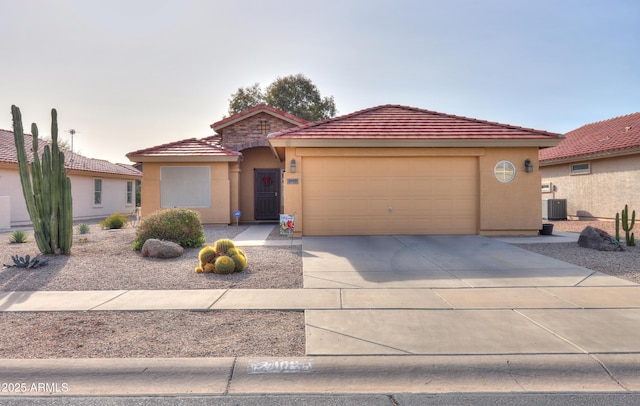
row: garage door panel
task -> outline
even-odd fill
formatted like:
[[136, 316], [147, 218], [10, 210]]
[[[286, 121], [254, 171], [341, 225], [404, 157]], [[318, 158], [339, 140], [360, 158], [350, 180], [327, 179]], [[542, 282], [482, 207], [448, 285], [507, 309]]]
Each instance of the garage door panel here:
[[388, 181], [384, 179], [379, 179], [369, 180], [363, 179], [359, 180], [355, 180], [351, 179], [348, 183], [349, 194], [354, 196], [361, 197], [379, 196], [383, 193], [386, 194], [385, 190], [388, 188]]
[[401, 179], [395, 179], [389, 182], [387, 187], [391, 196], [405, 196], [411, 194], [415, 187], [413, 182], [409, 179], [399, 178]]
[[[304, 157], [303, 204], [303, 234], [308, 235], [415, 234], [477, 234], [478, 189], [477, 158], [472, 157]], [[330, 176], [326, 176], [327, 168], [332, 168]]]

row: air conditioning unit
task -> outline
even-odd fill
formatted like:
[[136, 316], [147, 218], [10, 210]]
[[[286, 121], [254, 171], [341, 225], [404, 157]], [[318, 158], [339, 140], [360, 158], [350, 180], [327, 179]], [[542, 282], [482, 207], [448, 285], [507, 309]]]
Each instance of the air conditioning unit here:
[[567, 199], [542, 199], [542, 220], [567, 220]]

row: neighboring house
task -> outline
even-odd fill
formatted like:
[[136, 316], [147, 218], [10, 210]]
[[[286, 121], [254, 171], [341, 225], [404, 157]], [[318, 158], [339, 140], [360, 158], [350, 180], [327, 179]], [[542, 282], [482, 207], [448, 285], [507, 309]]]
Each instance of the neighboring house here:
[[[110, 215], [117, 212], [129, 213], [135, 209], [135, 181], [142, 179], [142, 173], [129, 165], [111, 163], [104, 160], [87, 158], [81, 155], [65, 150], [65, 166], [72, 185], [73, 213], [74, 221], [105, 218]], [[13, 132], [5, 130], [0, 130], [0, 229], [10, 226], [30, 225], [31, 221], [25, 203], [20, 180]], [[25, 134], [24, 142], [29, 162], [33, 161], [33, 153], [31, 149], [33, 139], [31, 135]], [[43, 150], [47, 142], [40, 140], [38, 155], [42, 157]]]
[[631, 209], [640, 210], [640, 190], [638, 186], [640, 178], [640, 112], [585, 125], [567, 133], [561, 143], [555, 147], [541, 150], [539, 156], [542, 181], [543, 198], [566, 199], [567, 215], [569, 219], [614, 219], [616, 213], [621, 211], [627, 203]]
[[[312, 235], [416, 234], [537, 234], [541, 227], [540, 174], [538, 170], [538, 149], [557, 145], [560, 140], [559, 134], [473, 119], [404, 106], [386, 105], [315, 123], [308, 123], [280, 111], [264, 106], [247, 110], [212, 125], [220, 135], [198, 140], [192, 139], [150, 148], [128, 154], [130, 160], [143, 163], [143, 216], [160, 207], [193, 207], [205, 214], [203, 222], [231, 223], [233, 210], [242, 209], [242, 221], [276, 220], [279, 213], [295, 215], [295, 234]], [[275, 125], [263, 130], [266, 119], [286, 122], [283, 129]], [[181, 200], [185, 195], [194, 197], [189, 201]]]
[[182, 207], [194, 209], [200, 213], [201, 221], [206, 224], [228, 224], [236, 220], [232, 214], [238, 210], [242, 213], [238, 221], [251, 222], [278, 220], [282, 205], [281, 179], [284, 163], [278, 160], [272, 151], [267, 140], [266, 134], [309, 123], [307, 121], [275, 108], [262, 104], [214, 123], [210, 127], [218, 134], [201, 139], [187, 139], [131, 152], [126, 156], [133, 162], [142, 163], [144, 179], [142, 185], [142, 217], [164, 208]]

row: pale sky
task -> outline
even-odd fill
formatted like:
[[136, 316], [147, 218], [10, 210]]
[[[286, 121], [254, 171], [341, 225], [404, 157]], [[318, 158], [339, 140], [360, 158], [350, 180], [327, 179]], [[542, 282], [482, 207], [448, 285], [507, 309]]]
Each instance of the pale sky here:
[[42, 136], [50, 136], [50, 108], [58, 110], [61, 138], [70, 141], [68, 129], [75, 129], [74, 150], [88, 157], [128, 163], [127, 152], [183, 139], [213, 135], [209, 125], [226, 116], [230, 97], [238, 89], [258, 82], [264, 88], [278, 77], [302, 73], [314, 82], [323, 96], [334, 96], [339, 115], [383, 104], [397, 104], [555, 132], [564, 133], [588, 123], [640, 111], [640, 0], [617, 0], [261, 0], [0, 0], [0, 128], [12, 130], [11, 104], [20, 106], [26, 128], [36, 121]]

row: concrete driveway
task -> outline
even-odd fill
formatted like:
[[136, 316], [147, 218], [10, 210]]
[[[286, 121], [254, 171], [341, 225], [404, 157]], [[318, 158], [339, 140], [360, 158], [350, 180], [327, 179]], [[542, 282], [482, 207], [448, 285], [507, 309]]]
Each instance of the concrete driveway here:
[[303, 237], [304, 288], [340, 289], [341, 309], [306, 311], [307, 355], [419, 355], [590, 354], [597, 353], [622, 354], [640, 361], [640, 287], [630, 282], [524, 250], [492, 238], [477, 236], [373, 236], [369, 237]]

